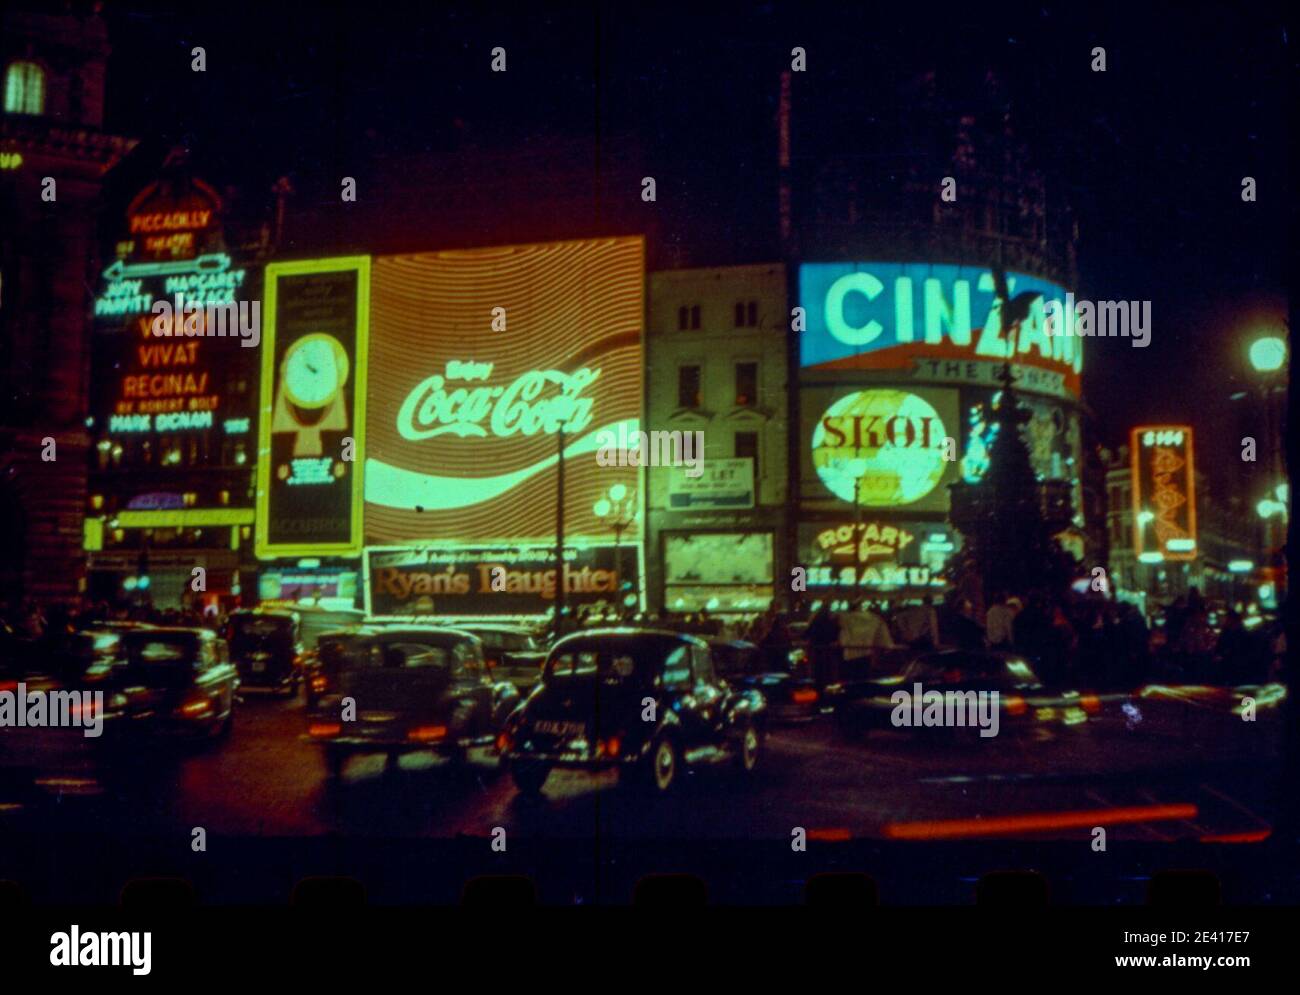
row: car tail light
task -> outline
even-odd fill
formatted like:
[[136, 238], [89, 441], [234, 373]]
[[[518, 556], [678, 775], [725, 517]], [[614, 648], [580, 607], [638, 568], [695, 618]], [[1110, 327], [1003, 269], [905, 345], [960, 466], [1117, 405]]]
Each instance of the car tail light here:
[[508, 751], [513, 745], [513, 739], [509, 733], [503, 731], [498, 736], [496, 740], [496, 746], [499, 752], [503, 752]]
[[801, 689], [793, 692], [792, 697], [793, 702], [797, 704], [810, 704], [815, 703], [818, 699], [818, 694], [816, 690], [810, 689]]
[[312, 690], [318, 692], [323, 691], [327, 689], [327, 681], [324, 677], [318, 676], [312, 678], [311, 685]]
[[341, 723], [314, 723], [309, 726], [309, 735], [316, 738], [329, 738], [337, 736], [341, 734], [342, 728]]
[[12, 692], [16, 693], [18, 686], [18, 682], [14, 681], [7, 681], [3, 682], [0, 682], [0, 692]]
[[1086, 713], [1091, 715], [1096, 714], [1100, 711], [1101, 705], [1099, 696], [1090, 694], [1088, 695], [1083, 695], [1080, 702], [1081, 706]]
[[1017, 716], [1025, 714], [1028, 708], [1027, 703], [1023, 697], [1017, 696], [1009, 696], [1006, 700], [1006, 710], [1009, 715]]
[[433, 726], [422, 726], [411, 729], [408, 733], [408, 740], [424, 742], [438, 740], [445, 738], [447, 734], [447, 727], [442, 725], [435, 725]]

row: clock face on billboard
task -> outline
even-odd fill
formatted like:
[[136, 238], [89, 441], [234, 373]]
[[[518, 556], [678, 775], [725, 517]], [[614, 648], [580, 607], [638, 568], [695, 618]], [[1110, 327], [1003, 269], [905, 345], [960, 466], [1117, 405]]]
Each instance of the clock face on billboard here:
[[840, 499], [855, 505], [886, 507], [908, 505], [927, 497], [941, 481], [949, 464], [944, 452], [944, 438], [948, 433], [938, 412], [923, 398], [907, 391], [891, 389], [872, 389], [853, 392], [834, 401], [818, 421], [811, 437], [812, 464], [823, 484]]
[[332, 336], [322, 333], [313, 333], [300, 338], [287, 349], [283, 363], [283, 386], [288, 400], [299, 408], [310, 409], [322, 408], [334, 400], [348, 379], [348, 358], [343, 346]]

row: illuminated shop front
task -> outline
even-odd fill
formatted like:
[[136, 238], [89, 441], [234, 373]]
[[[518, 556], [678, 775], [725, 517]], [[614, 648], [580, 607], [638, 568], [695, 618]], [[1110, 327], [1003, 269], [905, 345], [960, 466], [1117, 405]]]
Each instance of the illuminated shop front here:
[[[376, 615], [545, 616], [553, 611], [561, 582], [566, 609], [585, 607], [603, 613], [642, 606], [643, 470], [636, 465], [604, 465], [596, 457], [606, 438], [639, 430], [643, 403], [644, 244], [640, 238], [610, 238], [520, 246], [375, 257], [372, 263], [364, 463], [365, 604]], [[559, 462], [564, 459], [564, 561], [558, 577], [555, 555]]]
[[809, 595], [896, 601], [943, 593], [942, 570], [960, 549], [961, 537], [949, 524], [950, 485], [982, 479], [996, 428], [988, 425], [988, 407], [1000, 398], [998, 375], [1009, 358], [1021, 401], [1032, 414], [1025, 435], [1039, 479], [1068, 481], [1076, 511], [1074, 526], [1059, 538], [1081, 556], [1081, 446], [1078, 397], [1082, 358], [1079, 339], [1049, 333], [1045, 302], [1065, 299], [1065, 288], [1024, 273], [1007, 273], [1010, 297], [1026, 312], [1010, 334], [1003, 327], [991, 272], [976, 267], [920, 263], [806, 263], [799, 267], [799, 299], [806, 326], [800, 334], [800, 505], [795, 540], [797, 558], [808, 570]]
[[[94, 329], [90, 427], [93, 439], [89, 500], [84, 529], [90, 597], [133, 600], [163, 607], [232, 605], [251, 596], [256, 564], [252, 556], [257, 352], [241, 345], [237, 325], [224, 336], [210, 319], [249, 302], [260, 298], [261, 270], [227, 246], [220, 196], [200, 180], [170, 169], [166, 177], [146, 187], [128, 206], [124, 236], [116, 245], [116, 258], [104, 268], [94, 305]], [[191, 306], [188, 312], [166, 313], [154, 307], [179, 295]]]

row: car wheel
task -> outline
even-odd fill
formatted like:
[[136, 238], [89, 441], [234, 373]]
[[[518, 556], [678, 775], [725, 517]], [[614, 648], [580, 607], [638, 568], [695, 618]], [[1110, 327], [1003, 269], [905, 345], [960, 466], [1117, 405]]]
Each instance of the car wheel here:
[[549, 767], [544, 764], [532, 762], [513, 763], [510, 768], [512, 779], [521, 794], [530, 797], [535, 797], [539, 795], [550, 773]]
[[324, 754], [328, 778], [332, 781], [337, 781], [341, 779], [343, 771], [348, 755], [346, 750], [335, 746], [325, 746]]
[[744, 726], [737, 749], [735, 760], [736, 766], [741, 773], [751, 775], [756, 771], [760, 763], [763, 746], [763, 737], [761, 731], [754, 722], [750, 721]]
[[669, 793], [676, 784], [680, 762], [680, 757], [675, 742], [668, 736], [662, 736], [653, 744], [646, 762], [644, 781], [645, 785], [657, 794], [663, 795]]

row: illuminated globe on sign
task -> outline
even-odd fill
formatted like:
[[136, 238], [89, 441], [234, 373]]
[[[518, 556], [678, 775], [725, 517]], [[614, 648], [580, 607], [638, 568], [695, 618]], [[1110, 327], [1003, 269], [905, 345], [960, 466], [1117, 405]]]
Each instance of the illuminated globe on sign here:
[[936, 410], [920, 396], [901, 390], [877, 389], [856, 392], [836, 400], [825, 412], [812, 433], [812, 463], [822, 482], [838, 497], [846, 502], [878, 507], [906, 505], [924, 498], [939, 484], [947, 467], [942, 445], [947, 432]]

